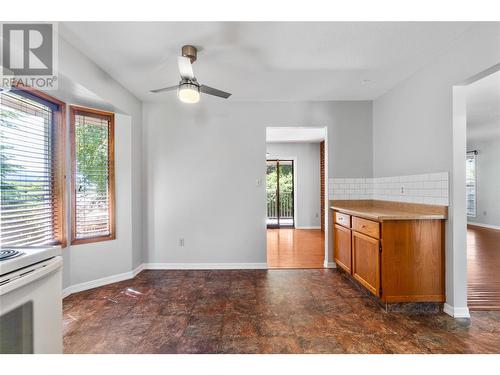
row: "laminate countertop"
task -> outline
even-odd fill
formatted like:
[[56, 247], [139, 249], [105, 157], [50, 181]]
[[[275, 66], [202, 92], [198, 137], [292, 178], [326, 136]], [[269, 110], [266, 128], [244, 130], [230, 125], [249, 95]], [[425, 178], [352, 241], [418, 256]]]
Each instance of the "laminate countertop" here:
[[399, 220], [442, 220], [447, 219], [448, 206], [443, 206], [419, 204], [397, 202], [373, 200], [332, 200], [330, 203], [330, 209], [343, 213], [376, 221]]

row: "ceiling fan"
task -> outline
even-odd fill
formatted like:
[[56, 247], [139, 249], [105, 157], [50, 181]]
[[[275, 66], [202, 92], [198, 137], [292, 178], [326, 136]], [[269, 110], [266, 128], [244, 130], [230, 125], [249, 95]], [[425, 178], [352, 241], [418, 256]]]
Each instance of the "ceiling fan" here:
[[181, 79], [178, 85], [152, 90], [150, 91], [153, 93], [159, 93], [169, 91], [177, 90], [179, 99], [183, 102], [188, 103], [197, 103], [200, 99], [200, 93], [211, 95], [227, 99], [231, 94], [208, 86], [199, 84], [193, 73], [192, 64], [197, 60], [197, 48], [191, 45], [186, 45], [182, 47], [182, 56], [178, 56], [178, 66]]

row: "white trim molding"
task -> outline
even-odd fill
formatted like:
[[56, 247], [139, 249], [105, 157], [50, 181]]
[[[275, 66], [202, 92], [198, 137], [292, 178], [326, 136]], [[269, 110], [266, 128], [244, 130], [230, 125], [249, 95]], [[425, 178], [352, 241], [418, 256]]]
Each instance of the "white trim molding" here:
[[236, 269], [268, 269], [267, 263], [145, 263], [145, 269], [152, 270], [213, 270]]
[[314, 229], [314, 230], [321, 229], [321, 226], [295, 226], [295, 229], [309, 230]]
[[470, 313], [468, 307], [455, 307], [445, 303], [443, 309], [444, 312], [454, 318], [470, 318]]
[[327, 268], [332, 269], [337, 268], [335, 262], [329, 262], [325, 261], [324, 264], [324, 268]]
[[102, 278], [69, 286], [69, 287], [63, 289], [62, 294], [64, 298], [72, 294], [86, 290], [92, 289], [98, 287], [117, 282], [133, 278], [143, 270], [145, 267], [144, 263], [138, 266], [138, 267], [131, 271]]
[[475, 222], [468, 222], [467, 225], [475, 226], [479, 227], [488, 228], [486, 229], [500, 230], [500, 226], [488, 224], [479, 223]]

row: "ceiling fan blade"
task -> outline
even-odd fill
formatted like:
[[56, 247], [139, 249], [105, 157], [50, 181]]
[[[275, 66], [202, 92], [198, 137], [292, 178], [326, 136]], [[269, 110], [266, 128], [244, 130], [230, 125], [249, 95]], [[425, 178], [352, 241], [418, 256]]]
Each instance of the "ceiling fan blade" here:
[[200, 87], [200, 91], [203, 93], [215, 96], [224, 98], [226, 99], [230, 97], [231, 95], [231, 93], [224, 92], [224, 91], [213, 88], [205, 85], [201, 85]]
[[178, 59], [178, 66], [180, 75], [182, 79], [187, 79], [192, 80], [195, 78], [194, 75], [191, 63], [191, 60], [187, 57], [179, 56]]
[[163, 92], [176, 90], [178, 89], [178, 85], [174, 86], [172, 86], [158, 89], [152, 90], [150, 90], [150, 92], [155, 93], [159, 93]]

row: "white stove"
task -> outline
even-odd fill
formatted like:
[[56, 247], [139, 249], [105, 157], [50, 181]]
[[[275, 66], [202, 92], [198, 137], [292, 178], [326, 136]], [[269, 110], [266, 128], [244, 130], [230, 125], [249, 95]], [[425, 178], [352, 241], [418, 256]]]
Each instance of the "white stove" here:
[[53, 247], [30, 248], [0, 248], [0, 277], [6, 274], [48, 259], [61, 255], [61, 250], [60, 246], [51, 246]]
[[0, 353], [62, 353], [62, 266], [61, 247], [30, 248], [0, 248], [0, 330], [2, 334], [0, 338]]

